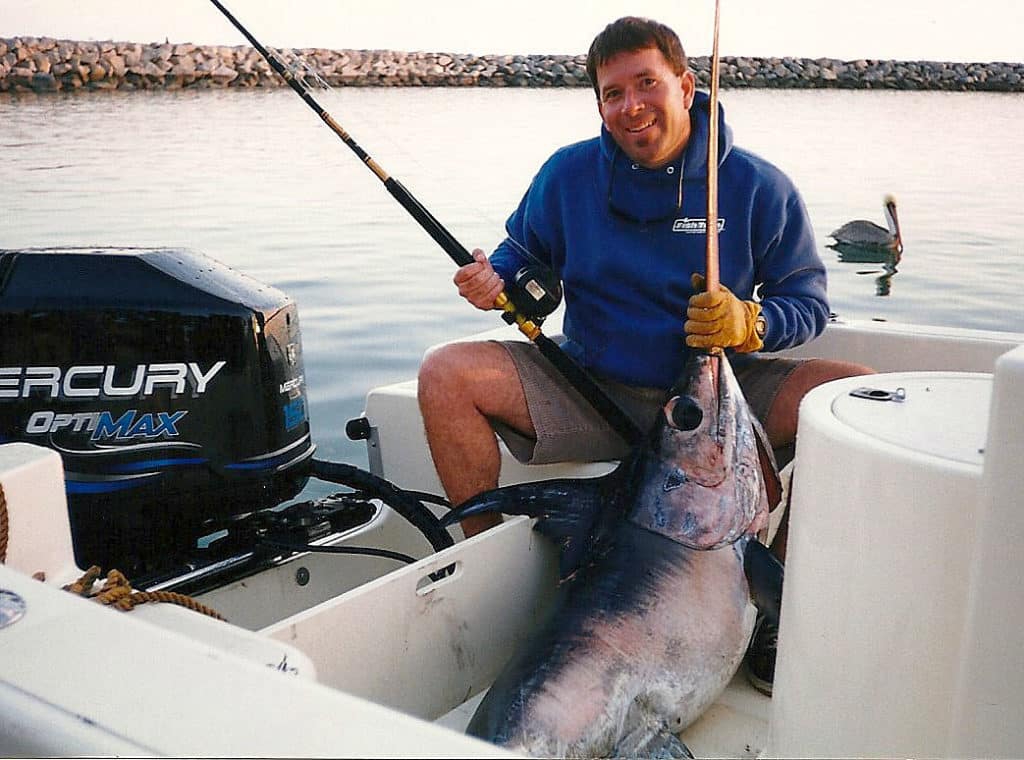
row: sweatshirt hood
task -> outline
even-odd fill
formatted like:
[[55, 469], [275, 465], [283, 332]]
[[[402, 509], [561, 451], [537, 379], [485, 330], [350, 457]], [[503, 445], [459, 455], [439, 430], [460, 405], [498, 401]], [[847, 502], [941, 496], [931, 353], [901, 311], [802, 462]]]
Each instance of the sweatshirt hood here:
[[[607, 129], [602, 126], [600, 140], [602, 155], [606, 161], [602, 171], [607, 175], [608, 201], [611, 209], [619, 215], [634, 221], [651, 221], [673, 216], [681, 207], [683, 181], [705, 181], [707, 171], [707, 149], [709, 133], [708, 109], [710, 96], [703, 92], [697, 92], [690, 110], [691, 133], [680, 161], [655, 169], [649, 169], [634, 163], [617, 144]], [[725, 159], [732, 149], [732, 130], [724, 121], [724, 110], [719, 103], [719, 166]]]
[[[697, 91], [690, 110], [691, 122], [691, 133], [685, 150], [684, 175], [686, 179], [694, 179], [706, 176], [707, 166], [709, 131], [709, 114], [710, 96], [702, 91]], [[724, 108], [719, 101], [718, 106], [719, 157], [718, 162], [720, 167], [733, 148], [733, 136], [731, 128], [725, 121]]]

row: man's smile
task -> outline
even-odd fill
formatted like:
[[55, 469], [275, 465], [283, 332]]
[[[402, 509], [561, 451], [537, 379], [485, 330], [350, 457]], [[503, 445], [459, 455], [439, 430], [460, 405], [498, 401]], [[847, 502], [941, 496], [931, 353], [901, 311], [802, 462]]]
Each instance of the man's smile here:
[[653, 117], [648, 120], [638, 125], [626, 128], [626, 132], [627, 131], [634, 134], [639, 133], [647, 129], [655, 124], [657, 119]]

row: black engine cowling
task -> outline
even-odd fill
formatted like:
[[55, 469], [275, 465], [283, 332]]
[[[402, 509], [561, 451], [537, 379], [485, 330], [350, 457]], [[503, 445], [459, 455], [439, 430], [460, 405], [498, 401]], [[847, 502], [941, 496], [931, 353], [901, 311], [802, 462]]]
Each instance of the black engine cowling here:
[[297, 308], [288, 296], [194, 251], [178, 249], [67, 248], [0, 250], [0, 442], [24, 441], [54, 448], [63, 458], [76, 560], [80, 566], [118, 567], [130, 575], [159, 572], [195, 548], [195, 540], [230, 518], [280, 503], [296, 495], [305, 483], [314, 449], [310, 436]]

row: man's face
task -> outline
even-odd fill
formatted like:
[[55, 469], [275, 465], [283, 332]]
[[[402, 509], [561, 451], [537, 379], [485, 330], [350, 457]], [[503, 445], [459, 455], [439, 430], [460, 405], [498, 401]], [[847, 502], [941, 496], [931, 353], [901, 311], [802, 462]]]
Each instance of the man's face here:
[[658, 48], [646, 48], [617, 54], [597, 68], [598, 106], [603, 123], [622, 150], [635, 162], [647, 168], [658, 168], [678, 158], [685, 147], [690, 133], [689, 109], [694, 99], [695, 81], [692, 73], [688, 71], [681, 76], [676, 75]]

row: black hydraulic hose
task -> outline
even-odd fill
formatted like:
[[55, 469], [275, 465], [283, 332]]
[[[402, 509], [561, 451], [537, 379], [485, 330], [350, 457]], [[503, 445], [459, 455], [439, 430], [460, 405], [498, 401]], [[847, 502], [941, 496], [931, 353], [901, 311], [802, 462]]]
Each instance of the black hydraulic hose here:
[[312, 475], [320, 479], [354, 488], [377, 496], [420, 531], [427, 539], [436, 552], [454, 545], [454, 540], [438, 519], [420, 500], [384, 479], [350, 465], [312, 459]]
[[[398, 181], [390, 176], [317, 102], [303, 82], [297, 79], [276, 56], [264, 47], [230, 12], [219, 0], [210, 1], [222, 13], [286, 82], [382, 182], [388, 191], [459, 266], [472, 263], [474, 259], [465, 247]], [[520, 313], [506, 293], [502, 292], [495, 301], [495, 306], [502, 310], [506, 322], [517, 325], [519, 330], [538, 346], [541, 352], [557, 370], [595, 409], [624, 440], [632, 445], [643, 439], [643, 432], [612, 398], [595, 382], [591, 376], [553, 341], [542, 334], [539, 327]]]
[[396, 560], [407, 564], [411, 564], [417, 561], [414, 557], [399, 552], [369, 547], [317, 545], [289, 542], [268, 538], [261, 538], [259, 543], [272, 548], [294, 552], [326, 553], [358, 555], [379, 557]]

